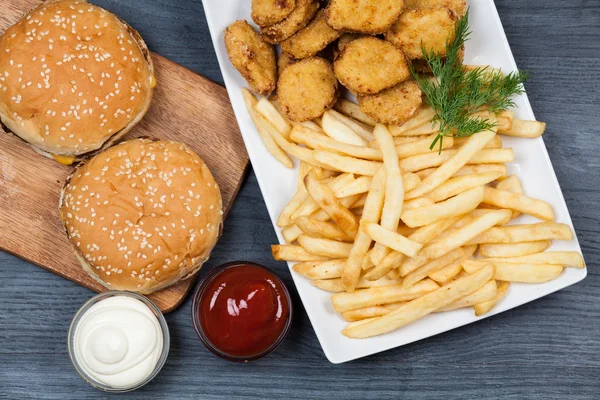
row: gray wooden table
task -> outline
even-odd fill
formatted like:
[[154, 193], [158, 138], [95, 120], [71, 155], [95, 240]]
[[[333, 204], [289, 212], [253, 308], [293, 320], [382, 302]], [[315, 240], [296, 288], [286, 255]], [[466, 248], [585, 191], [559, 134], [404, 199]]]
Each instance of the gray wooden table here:
[[[533, 73], [526, 89], [537, 117], [548, 123], [546, 144], [567, 201], [590, 273], [582, 283], [498, 316], [420, 342], [343, 365], [332, 365], [326, 360], [296, 294], [296, 316], [290, 336], [278, 351], [262, 360], [248, 364], [234, 364], [215, 357], [202, 346], [191, 326], [189, 300], [177, 311], [167, 316], [172, 336], [171, 354], [161, 374], [146, 387], [123, 398], [249, 398], [440, 398], [566, 399], [600, 398], [598, 371], [600, 364], [600, 276], [597, 269], [600, 259], [600, 126], [600, 0], [561, 1], [496, 0], [518, 66]], [[86, 385], [73, 370], [66, 350], [66, 336], [71, 317], [92, 292], [0, 251], [0, 398], [90, 399], [108, 397]], [[216, 81], [222, 82], [200, 0], [93, 0], [98, 4], [116, 12], [138, 29], [153, 50]], [[272, 261], [268, 245], [277, 241], [254, 175], [251, 171], [227, 220], [224, 233], [202, 275], [219, 263], [236, 259], [250, 259], [272, 267], [293, 288], [286, 264]]]

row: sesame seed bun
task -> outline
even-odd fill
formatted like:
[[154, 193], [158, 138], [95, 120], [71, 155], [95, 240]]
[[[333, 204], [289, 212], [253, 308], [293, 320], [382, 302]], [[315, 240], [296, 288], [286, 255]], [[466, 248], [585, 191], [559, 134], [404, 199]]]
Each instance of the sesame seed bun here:
[[5, 32], [0, 38], [0, 119], [7, 128], [30, 144], [39, 152], [46, 155], [77, 156], [92, 152], [111, 144], [127, 133], [144, 116], [150, 104], [154, 87], [153, 67], [149, 52], [141, 37], [128, 25], [110, 12], [81, 0], [61, 0], [45, 4], [32, 11]]
[[118, 144], [78, 165], [64, 185], [59, 205], [60, 215], [68, 237], [84, 270], [106, 287], [111, 289], [150, 293], [174, 284], [198, 271], [209, 256], [221, 232], [223, 215], [220, 190], [208, 168], [197, 154], [181, 143], [143, 139], [135, 139]]

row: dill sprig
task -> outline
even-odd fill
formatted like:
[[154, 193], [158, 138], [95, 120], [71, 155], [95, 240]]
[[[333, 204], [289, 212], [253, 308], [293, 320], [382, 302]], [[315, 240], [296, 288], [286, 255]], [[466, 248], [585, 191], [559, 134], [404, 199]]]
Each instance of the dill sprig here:
[[466, 14], [459, 19], [455, 28], [454, 40], [446, 43], [446, 53], [445, 57], [422, 47], [424, 58], [434, 75], [434, 79], [420, 75], [411, 67], [412, 73], [425, 96], [425, 101], [433, 108], [435, 115], [431, 122], [439, 127], [439, 133], [431, 145], [431, 150], [438, 144], [441, 152], [443, 139], [446, 136], [464, 137], [472, 135], [478, 132], [493, 129], [497, 123], [476, 113], [485, 110], [493, 114], [497, 114], [514, 106], [511, 96], [520, 94], [524, 92], [523, 84], [527, 78], [528, 74], [520, 71], [514, 72], [506, 76], [500, 73], [495, 73], [482, 66], [468, 70], [463, 68], [460, 54], [471, 33], [468, 22], [469, 10]]

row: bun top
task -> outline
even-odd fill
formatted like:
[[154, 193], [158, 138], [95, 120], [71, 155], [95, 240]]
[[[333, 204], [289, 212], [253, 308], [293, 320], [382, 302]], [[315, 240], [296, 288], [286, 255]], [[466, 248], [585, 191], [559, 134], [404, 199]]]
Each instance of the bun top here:
[[0, 118], [9, 129], [38, 149], [57, 155], [80, 155], [98, 149], [114, 135], [130, 128], [142, 118], [150, 103], [154, 82], [152, 65], [147, 48], [137, 33], [108, 11], [83, 1], [61, 0], [40, 6], [6, 31], [0, 39]]
[[171, 285], [197, 271], [208, 258], [220, 235], [223, 215], [220, 191], [208, 168], [197, 154], [181, 143], [136, 139], [119, 144], [97, 155], [78, 167], [65, 184], [59, 208], [62, 221], [84, 269], [108, 288], [149, 293]]

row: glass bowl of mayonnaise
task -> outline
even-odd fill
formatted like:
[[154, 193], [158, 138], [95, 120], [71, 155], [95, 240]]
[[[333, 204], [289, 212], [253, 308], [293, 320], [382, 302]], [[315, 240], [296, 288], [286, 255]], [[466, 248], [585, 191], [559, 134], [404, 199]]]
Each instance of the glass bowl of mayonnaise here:
[[68, 347], [71, 360], [78, 374], [89, 384], [97, 389], [109, 392], [121, 393], [138, 389], [152, 380], [161, 370], [169, 354], [170, 338], [168, 327], [164, 317], [159, 308], [146, 297], [132, 292], [116, 291], [108, 291], [97, 295], [86, 302], [75, 315], [70, 327], [68, 337]]

